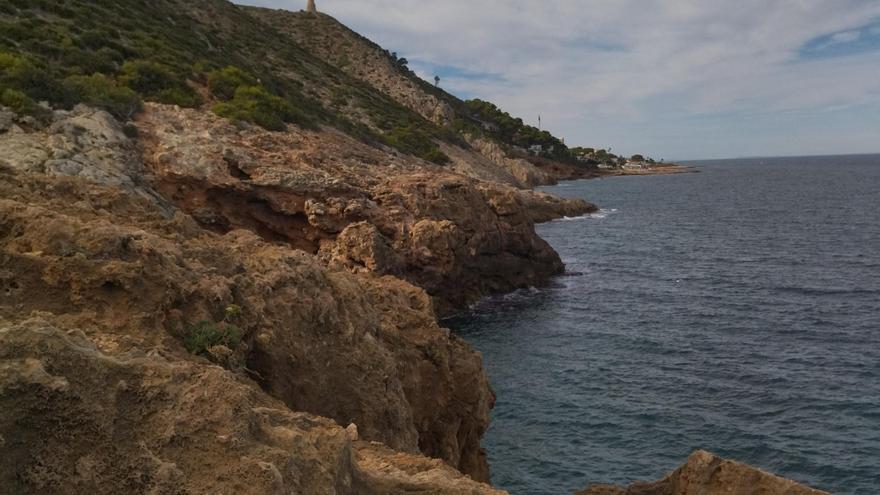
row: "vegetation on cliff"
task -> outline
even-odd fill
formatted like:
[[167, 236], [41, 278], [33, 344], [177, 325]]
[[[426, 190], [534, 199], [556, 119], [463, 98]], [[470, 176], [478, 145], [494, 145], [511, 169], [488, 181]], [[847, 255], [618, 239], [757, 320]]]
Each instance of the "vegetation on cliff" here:
[[36, 102], [44, 101], [66, 109], [80, 102], [104, 108], [120, 118], [129, 118], [138, 112], [144, 100], [195, 108], [205, 103], [199, 91], [215, 73], [231, 67], [239, 74], [249, 74], [233, 86], [224, 86], [220, 93], [208, 93], [218, 114], [276, 130], [291, 122], [304, 126], [331, 125], [369, 142], [382, 143], [439, 164], [447, 160], [434, 141], [449, 137], [449, 133], [362, 82], [321, 61], [284, 36], [231, 3], [218, 1], [190, 2], [182, 0], [93, 2], [86, 0], [3, 0], [0, 4], [0, 94], [8, 93], [3, 98], [22, 110], [37, 111]]

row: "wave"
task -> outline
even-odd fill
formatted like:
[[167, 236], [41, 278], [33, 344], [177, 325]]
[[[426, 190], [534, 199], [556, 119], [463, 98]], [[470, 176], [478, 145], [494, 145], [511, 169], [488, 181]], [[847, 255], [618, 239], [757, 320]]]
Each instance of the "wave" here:
[[606, 218], [610, 215], [618, 212], [618, 209], [601, 209], [598, 211], [593, 213], [589, 213], [581, 216], [571, 217], [563, 217], [555, 221], [566, 222], [583, 220], [594, 219], [602, 219]]

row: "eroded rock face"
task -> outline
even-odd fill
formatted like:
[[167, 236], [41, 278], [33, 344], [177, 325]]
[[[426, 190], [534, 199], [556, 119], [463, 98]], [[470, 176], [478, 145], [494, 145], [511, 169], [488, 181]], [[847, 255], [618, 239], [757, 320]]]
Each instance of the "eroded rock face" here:
[[132, 350], [114, 355], [104, 352], [78, 329], [66, 330], [40, 317], [15, 324], [0, 322], [0, 451], [5, 462], [0, 463], [0, 485], [6, 493], [73, 494], [151, 493], [159, 495], [202, 493], [259, 495], [274, 494], [380, 494], [410, 492], [445, 494], [501, 494], [462, 475], [443, 462], [391, 451], [382, 446], [359, 441], [355, 447], [349, 434], [335, 422], [308, 414], [291, 412], [282, 402], [269, 398], [250, 381], [214, 365], [177, 358], [158, 348]]
[[381, 441], [396, 449], [438, 457], [481, 480], [489, 475], [479, 444], [494, 399], [478, 355], [470, 347], [437, 325], [430, 298], [420, 289], [400, 279], [326, 269], [313, 256], [286, 246], [269, 244], [250, 231], [236, 230], [223, 235], [209, 233], [183, 213], [167, 221], [155, 204], [120, 189], [95, 185], [81, 179], [17, 173], [8, 169], [0, 170], [0, 316], [13, 324], [36, 314], [47, 314], [66, 327], [80, 329], [104, 351], [114, 353], [156, 347], [184, 359], [181, 341], [191, 325], [203, 320], [218, 322], [224, 318], [224, 308], [233, 303], [243, 308], [235, 321], [245, 336], [228, 363], [240, 363], [264, 389], [293, 409], [327, 417], [343, 424], [356, 423], [363, 439]]
[[10, 493], [80, 494], [85, 493], [144, 493], [167, 494], [204, 493], [354, 493], [351, 445], [341, 428], [332, 421], [291, 411], [221, 368], [166, 358], [159, 352], [131, 352], [111, 358], [80, 332], [66, 332], [42, 320], [30, 320], [16, 325], [0, 326], [0, 431], [4, 461], [0, 466], [0, 485]]
[[212, 114], [151, 104], [139, 122], [148, 169], [156, 179], [154, 188], [189, 213], [204, 226], [221, 233], [246, 228], [271, 241], [282, 241], [340, 267], [399, 276], [429, 291], [441, 313], [472, 303], [486, 295], [541, 283], [564, 268], [556, 253], [534, 233], [534, 222], [585, 213], [596, 207], [579, 200], [563, 200], [502, 184], [465, 177], [425, 162], [370, 147], [334, 131], [308, 132], [291, 128], [288, 132], [275, 133], [253, 128], [241, 130]]
[[686, 463], [661, 481], [649, 483], [636, 483], [627, 488], [604, 485], [593, 487], [576, 495], [707, 495], [711, 494], [742, 495], [829, 495], [825, 492], [819, 491], [741, 463], [722, 459], [704, 451], [698, 451], [690, 456]]

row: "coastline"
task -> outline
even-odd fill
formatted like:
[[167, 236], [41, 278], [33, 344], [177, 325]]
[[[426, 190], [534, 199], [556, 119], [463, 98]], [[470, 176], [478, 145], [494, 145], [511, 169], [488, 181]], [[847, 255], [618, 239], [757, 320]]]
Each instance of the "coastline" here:
[[[0, 485], [38, 494], [62, 485], [70, 491], [192, 493], [284, 493], [365, 495], [408, 492], [495, 494], [482, 441], [496, 399], [478, 351], [442, 325], [441, 315], [486, 297], [544, 283], [566, 270], [557, 252], [535, 232], [535, 224], [597, 211], [585, 200], [560, 198], [535, 190], [540, 183], [619, 176], [695, 173], [695, 167], [671, 166], [606, 171], [557, 162], [539, 164], [498, 154], [498, 143], [469, 144], [457, 136], [439, 144], [461, 101], [415, 78], [400, 60], [327, 17], [195, 1], [171, 11], [165, 3], [148, 4], [163, 21], [151, 36], [169, 46], [164, 29], [183, 24], [226, 41], [247, 36], [277, 67], [252, 66], [233, 78], [226, 69], [188, 74], [177, 90], [198, 86], [205, 99], [189, 106], [138, 100], [139, 111], [118, 115], [85, 98], [71, 109], [40, 107], [39, 119], [0, 105], [0, 292], [0, 363], [9, 371], [0, 400], [0, 451], [10, 460], [0, 467]], [[235, 93], [268, 99], [301, 97], [299, 90], [274, 95], [255, 76], [266, 73], [295, 73], [317, 112], [300, 123], [291, 115], [273, 129], [257, 124], [265, 115], [228, 119], [211, 108], [223, 95], [208, 88], [211, 77], [239, 79]], [[390, 119], [405, 122], [373, 141], [355, 133]]]
[[600, 171], [599, 177], [635, 176], [668, 175], [672, 175], [692, 173], [700, 173], [700, 169], [695, 166], [673, 165], [669, 166], [661, 166], [642, 169]]

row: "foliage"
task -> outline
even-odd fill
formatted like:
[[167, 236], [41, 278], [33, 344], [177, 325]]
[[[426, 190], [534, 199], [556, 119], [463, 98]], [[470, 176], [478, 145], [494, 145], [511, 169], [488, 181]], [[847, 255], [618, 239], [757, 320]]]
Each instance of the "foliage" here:
[[142, 106], [141, 100], [138, 94], [130, 88], [117, 85], [113, 79], [101, 74], [94, 74], [90, 76], [70, 76], [63, 81], [63, 86], [71, 101], [80, 102], [106, 110], [118, 118], [126, 120], [141, 110]]
[[575, 156], [581, 156], [583, 155], [588, 156], [592, 155], [597, 151], [593, 148], [581, 147], [575, 147], [570, 149], [570, 152]]
[[19, 91], [11, 89], [4, 89], [0, 95], [0, 105], [8, 107], [18, 114], [30, 115], [36, 112], [38, 107], [36, 103], [25, 94]]
[[229, 101], [216, 104], [212, 110], [217, 114], [228, 119], [254, 123], [266, 129], [276, 131], [285, 130], [285, 122], [294, 122], [296, 118], [296, 112], [288, 102], [282, 98], [271, 94], [261, 86], [240, 86], [235, 92], [234, 97]]
[[449, 162], [449, 157], [442, 152], [430, 135], [416, 127], [397, 127], [383, 135], [383, 141], [387, 144], [404, 152], [434, 163], [442, 165]]
[[634, 154], [630, 159], [631, 161], [636, 162], [642, 162], [646, 161], [645, 157], [643, 155], [639, 154]]
[[25, 94], [34, 100], [45, 100], [59, 104], [65, 100], [64, 93], [58, 81], [54, 80], [48, 72], [40, 68], [28, 58], [0, 51], [0, 69], [2, 73], [0, 77], [0, 88], [13, 89]]
[[232, 100], [235, 96], [237, 89], [243, 86], [254, 86], [258, 83], [253, 76], [240, 68], [232, 66], [227, 67], [210, 72], [207, 78], [208, 87], [213, 96], [219, 100], [226, 101]]
[[188, 352], [192, 354], [201, 355], [206, 353], [210, 348], [221, 345], [233, 350], [237, 349], [242, 337], [242, 331], [236, 326], [226, 322], [217, 323], [205, 320], [190, 326], [186, 329], [186, 333], [184, 337], [184, 344]]
[[549, 154], [555, 157], [564, 157], [569, 156], [568, 149], [562, 141], [551, 134], [524, 123], [522, 119], [511, 117], [508, 113], [504, 112], [492, 103], [477, 99], [464, 102], [472, 117], [479, 121], [497, 126], [497, 131], [491, 131], [493, 135], [504, 143], [524, 148], [528, 148], [535, 145], [540, 145], [546, 150], [552, 150]]
[[171, 68], [162, 64], [146, 60], [129, 60], [123, 65], [121, 74], [119, 78], [120, 83], [136, 91], [148, 99], [168, 104], [174, 104], [185, 107], [198, 107], [201, 103], [201, 99], [195, 91], [183, 82], [186, 79], [174, 73]]
[[233, 322], [240, 316], [242, 308], [232, 303], [225, 308], [223, 321], [217, 323], [205, 320], [201, 321], [194, 325], [187, 327], [184, 337], [184, 345], [190, 354], [205, 354], [213, 347], [222, 345], [234, 351], [243, 339], [243, 332]]

